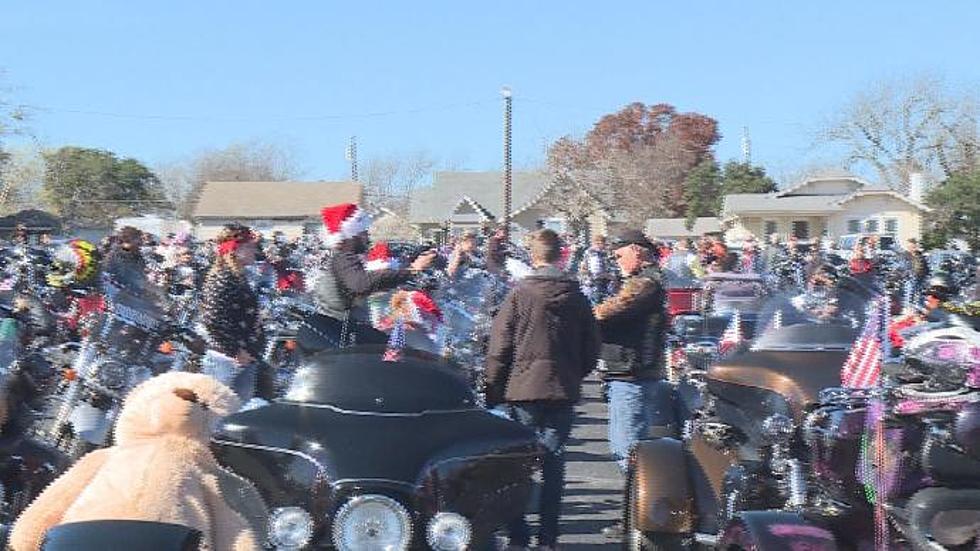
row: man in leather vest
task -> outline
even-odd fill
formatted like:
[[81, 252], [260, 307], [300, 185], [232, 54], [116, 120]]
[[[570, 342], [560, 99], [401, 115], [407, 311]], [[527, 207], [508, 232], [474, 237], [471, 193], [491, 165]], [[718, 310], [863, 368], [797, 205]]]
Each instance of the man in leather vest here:
[[[596, 306], [594, 311], [602, 336], [601, 359], [604, 365], [604, 379], [608, 386], [609, 402], [609, 437], [610, 449], [622, 471], [626, 471], [630, 450], [639, 440], [671, 434], [675, 427], [672, 389], [663, 377], [662, 360], [667, 319], [664, 289], [658, 267], [656, 248], [639, 230], [627, 230], [620, 235], [614, 246], [614, 256], [625, 278], [618, 293]], [[604, 531], [608, 537], [619, 537], [617, 527]]]
[[388, 338], [371, 327], [365, 299], [373, 293], [392, 289], [409, 280], [415, 274], [428, 268], [435, 259], [435, 253], [431, 251], [424, 253], [415, 259], [408, 269], [391, 269], [367, 271], [364, 266], [363, 256], [368, 250], [370, 244], [367, 229], [370, 224], [370, 218], [354, 204], [342, 204], [324, 208], [322, 212], [326, 233], [324, 241], [329, 248], [313, 292], [320, 311], [326, 319], [314, 331], [320, 339], [332, 340], [334, 346], [345, 346], [355, 343], [384, 343]]

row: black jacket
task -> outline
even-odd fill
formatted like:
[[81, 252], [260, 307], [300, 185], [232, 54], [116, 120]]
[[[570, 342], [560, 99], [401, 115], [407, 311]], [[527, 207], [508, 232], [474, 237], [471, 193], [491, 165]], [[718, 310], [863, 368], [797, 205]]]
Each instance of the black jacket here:
[[355, 319], [367, 319], [363, 308], [363, 301], [370, 294], [391, 289], [411, 278], [411, 272], [407, 270], [388, 270], [366, 271], [359, 255], [349, 252], [337, 251], [332, 253], [326, 258], [314, 290], [315, 298], [323, 314], [336, 319], [344, 319], [350, 311]]
[[637, 274], [626, 278], [618, 293], [595, 307], [595, 314], [598, 321], [602, 337], [601, 357], [607, 369], [606, 375], [608, 379], [630, 380], [663, 377], [661, 366], [664, 347], [667, 318], [665, 307], [665, 293], [659, 271], [655, 266], [650, 265]]
[[203, 323], [207, 330], [211, 345], [215, 350], [234, 358], [242, 348], [256, 358], [261, 358], [264, 347], [263, 328], [259, 321], [258, 298], [246, 280], [244, 274], [239, 274], [227, 269], [219, 269], [208, 274], [203, 287], [202, 313]]
[[581, 292], [578, 283], [556, 268], [550, 267], [537, 270], [523, 280], [508, 294], [494, 320], [490, 336], [486, 370], [486, 394], [488, 405], [503, 402], [550, 401], [576, 402], [580, 397], [582, 380], [594, 369], [599, 348], [598, 330], [589, 302]]

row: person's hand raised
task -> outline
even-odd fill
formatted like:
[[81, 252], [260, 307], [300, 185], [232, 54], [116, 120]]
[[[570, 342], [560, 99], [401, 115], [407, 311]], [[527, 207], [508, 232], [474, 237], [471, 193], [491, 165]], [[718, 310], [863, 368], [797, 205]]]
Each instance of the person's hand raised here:
[[410, 266], [410, 270], [416, 272], [422, 271], [430, 267], [433, 263], [436, 257], [436, 251], [430, 250], [421, 254], [414, 260]]

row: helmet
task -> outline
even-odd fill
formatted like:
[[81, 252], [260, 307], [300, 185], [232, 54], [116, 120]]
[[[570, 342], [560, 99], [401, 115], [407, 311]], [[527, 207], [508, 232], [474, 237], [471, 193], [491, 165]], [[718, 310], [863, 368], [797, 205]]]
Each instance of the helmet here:
[[60, 287], [72, 282], [85, 283], [91, 280], [97, 271], [97, 254], [95, 245], [85, 240], [77, 239], [60, 246], [55, 252], [52, 272], [47, 279], [49, 284], [56, 287]]

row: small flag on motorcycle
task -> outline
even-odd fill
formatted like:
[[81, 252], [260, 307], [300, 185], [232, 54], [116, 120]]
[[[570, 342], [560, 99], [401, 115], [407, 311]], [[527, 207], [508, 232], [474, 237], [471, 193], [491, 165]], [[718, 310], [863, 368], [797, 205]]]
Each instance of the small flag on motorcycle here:
[[720, 356], [725, 356], [737, 350], [738, 346], [743, 342], [743, 338], [741, 328], [741, 316], [739, 310], [735, 310], [728, 326], [724, 332], [719, 342], [718, 348]]
[[882, 326], [887, 317], [888, 302], [886, 298], [879, 298], [874, 300], [869, 304], [866, 322], [858, 339], [853, 346], [843, 366], [841, 377], [843, 387], [850, 388], [870, 388], [876, 386], [880, 380], [882, 364], [885, 349]]

